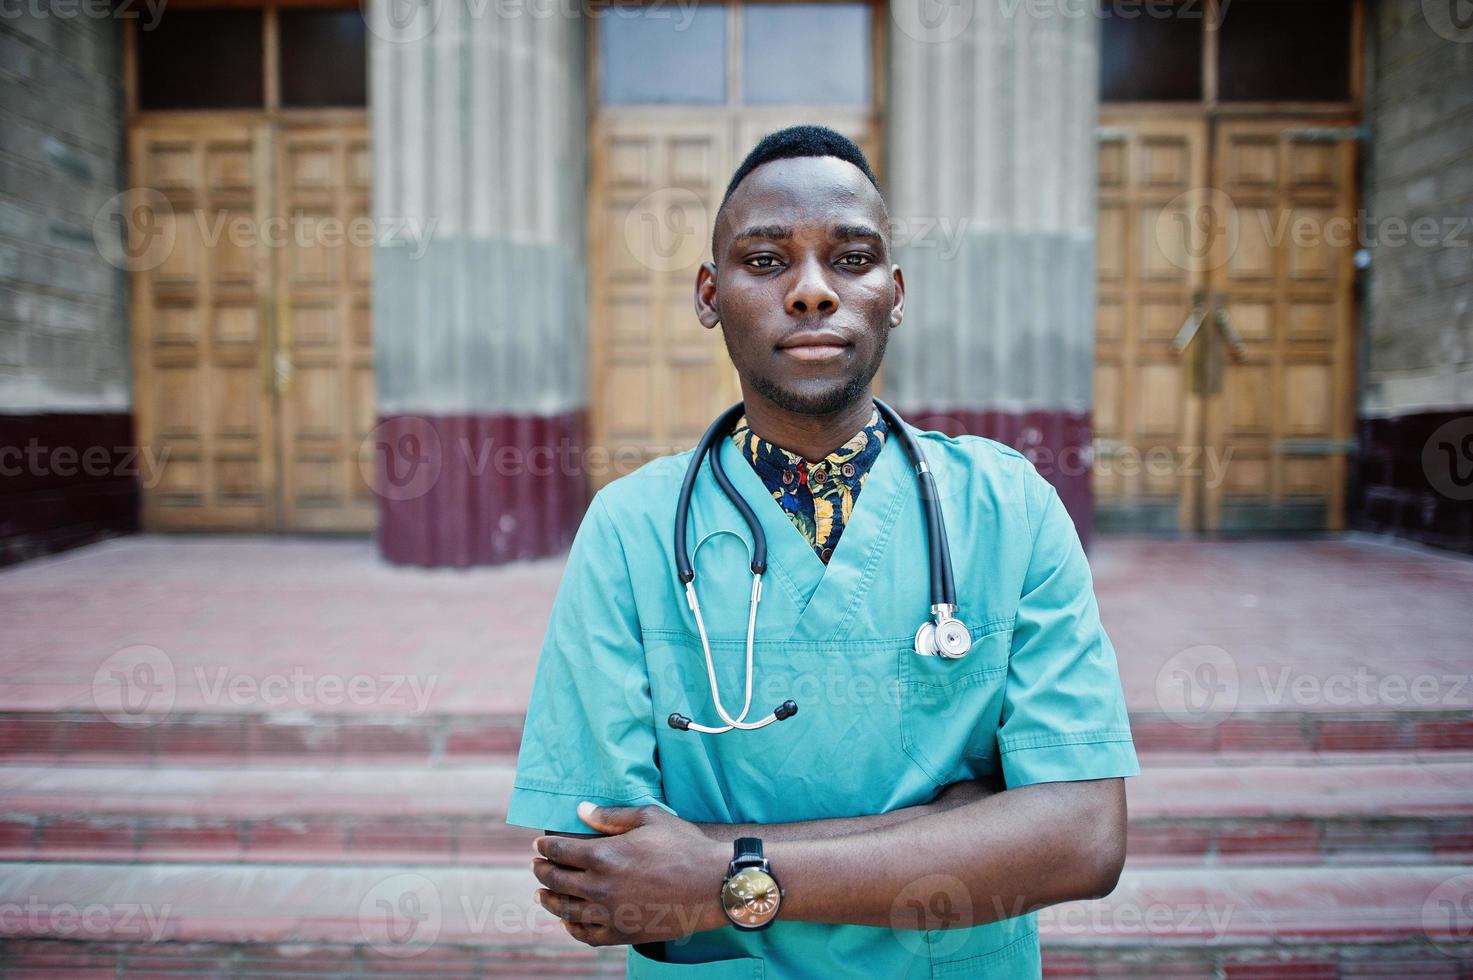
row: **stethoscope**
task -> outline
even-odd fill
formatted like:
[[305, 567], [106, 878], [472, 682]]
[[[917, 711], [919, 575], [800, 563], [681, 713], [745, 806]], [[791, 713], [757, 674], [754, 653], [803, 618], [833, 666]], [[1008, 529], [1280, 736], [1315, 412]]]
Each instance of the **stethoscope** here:
[[[767, 539], [756, 515], [728, 478], [719, 451], [711, 451], [744, 413], [744, 403], [737, 403], [716, 419], [696, 447], [681, 488], [676, 509], [673, 552], [678, 574], [701, 639], [712, 700], [724, 726], [704, 726], [679, 713], [670, 714], [667, 721], [672, 728], [714, 735], [736, 730], [755, 730], [796, 715], [799, 706], [792, 700], [785, 701], [766, 717], [756, 722], [744, 721], [751, 706], [755, 623], [767, 561]], [[738, 511], [752, 534], [751, 562], [752, 581], [746, 643], [745, 699], [740, 713], [734, 718], [726, 711], [720, 696], [712, 653], [694, 585], [695, 574], [692, 556], [688, 550], [687, 525], [693, 488], [703, 460], [709, 456], [717, 485]], [[972, 646], [968, 627], [958, 618], [953, 572], [935, 479], [916, 440], [893, 409], [877, 398], [873, 401], [909, 457], [918, 479], [927, 532], [932, 617], [922, 623], [915, 634], [914, 649], [917, 654], [954, 659], [965, 656]], [[737, 534], [731, 530], [719, 530], [707, 535], [696, 547], [720, 533]]]

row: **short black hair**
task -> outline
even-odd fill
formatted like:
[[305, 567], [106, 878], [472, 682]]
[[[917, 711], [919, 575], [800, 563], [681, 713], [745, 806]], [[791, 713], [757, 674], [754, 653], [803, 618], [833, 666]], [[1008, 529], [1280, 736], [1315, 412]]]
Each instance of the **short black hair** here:
[[715, 232], [727, 202], [740, 184], [754, 169], [770, 161], [789, 158], [832, 156], [848, 162], [861, 170], [883, 198], [883, 193], [863, 151], [851, 139], [828, 127], [805, 124], [788, 127], [765, 135], [747, 155], [734, 173], [727, 186], [712, 226], [714, 259]]

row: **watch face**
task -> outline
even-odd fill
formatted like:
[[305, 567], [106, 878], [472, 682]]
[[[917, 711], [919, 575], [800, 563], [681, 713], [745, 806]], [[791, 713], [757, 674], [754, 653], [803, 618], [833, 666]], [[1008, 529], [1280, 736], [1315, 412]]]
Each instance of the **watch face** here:
[[722, 890], [722, 903], [728, 917], [737, 924], [752, 927], [764, 925], [775, 917], [781, 901], [781, 895], [777, 882], [769, 873], [757, 868], [747, 868], [738, 872], [726, 881]]

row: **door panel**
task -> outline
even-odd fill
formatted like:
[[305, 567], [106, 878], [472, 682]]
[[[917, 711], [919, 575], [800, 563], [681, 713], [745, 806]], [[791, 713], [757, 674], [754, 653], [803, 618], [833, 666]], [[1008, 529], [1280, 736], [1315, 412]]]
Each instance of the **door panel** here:
[[131, 183], [139, 188], [127, 227], [135, 236], [151, 226], [139, 213], [159, 215], [153, 235], [171, 246], [144, 254], [132, 268], [136, 414], [140, 443], [161, 465], [143, 489], [145, 527], [156, 530], [189, 529], [370, 531], [376, 514], [370, 489], [360, 474], [356, 455], [374, 420], [370, 291], [372, 235], [369, 207], [368, 135], [362, 118], [304, 128], [218, 117], [136, 123], [130, 138]]
[[[152, 125], [135, 129], [130, 138], [132, 196], [125, 225], [131, 239], [146, 247], [132, 250], [132, 307], [136, 416], [139, 442], [157, 466], [144, 469], [143, 520], [148, 529], [267, 529], [276, 521], [272, 395], [263, 382], [262, 365], [269, 355], [269, 257], [251, 233], [268, 215], [268, 141], [265, 126], [202, 122]], [[139, 236], [153, 238], [164, 246], [152, 252]]]
[[[741, 397], [737, 376], [727, 356], [719, 327], [708, 331], [696, 320], [693, 291], [698, 268], [709, 256], [712, 224], [729, 176], [761, 135], [811, 118], [793, 107], [711, 109], [610, 107], [603, 110], [593, 128], [590, 209], [592, 445], [607, 448], [618, 467], [590, 473], [595, 488], [656, 456], [683, 450], [697, 442], [709, 420]], [[866, 109], [831, 113], [826, 123], [854, 139], [869, 156], [875, 151], [877, 132]]]
[[693, 289], [697, 269], [708, 253], [711, 224], [724, 187], [717, 181], [731, 153], [729, 129], [720, 117], [673, 120], [657, 112], [626, 111], [605, 118], [595, 127], [592, 151], [590, 218], [592, 315], [591, 319], [592, 445], [607, 448], [617, 469], [590, 474], [597, 487], [654, 457], [687, 447], [699, 439], [704, 421], [733, 398], [720, 332], [704, 329], [693, 313]]
[[291, 233], [277, 255], [276, 283], [278, 335], [273, 372], [279, 395], [282, 506], [281, 525], [284, 529], [372, 530], [376, 511], [371, 489], [360, 473], [358, 454], [375, 421], [371, 319], [371, 236], [367, 129], [364, 124], [283, 128], [277, 145], [278, 209]]
[[1225, 531], [1343, 528], [1346, 454], [1352, 424], [1352, 282], [1355, 144], [1348, 130], [1294, 124], [1293, 120], [1255, 121], [1219, 121], [1213, 158], [1217, 184], [1232, 202], [1230, 225], [1238, 229], [1238, 246], [1214, 272], [1214, 331], [1204, 420], [1206, 445], [1216, 448], [1226, 466], [1225, 479], [1206, 483], [1204, 528]]
[[1095, 408], [1096, 457], [1093, 477], [1097, 524], [1103, 528], [1169, 529], [1195, 522], [1197, 502], [1190, 464], [1200, 423], [1200, 403], [1191, 383], [1193, 345], [1179, 351], [1174, 344], [1205, 286], [1209, 240], [1197, 219], [1206, 202], [1206, 127], [1202, 120], [1161, 118], [1114, 118], [1104, 114], [1099, 151]]
[[1097, 521], [1104, 527], [1144, 530], [1244, 531], [1341, 528], [1344, 520], [1345, 455], [1352, 427], [1352, 280], [1355, 144], [1345, 127], [1297, 125], [1293, 119], [1249, 120], [1167, 117], [1119, 111], [1104, 113], [1099, 150], [1098, 305], [1095, 398]]

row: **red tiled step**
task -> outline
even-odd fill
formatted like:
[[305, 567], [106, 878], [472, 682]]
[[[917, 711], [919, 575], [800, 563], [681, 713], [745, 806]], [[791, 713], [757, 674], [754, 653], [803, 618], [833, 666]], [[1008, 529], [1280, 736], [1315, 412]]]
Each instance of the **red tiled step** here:
[[1137, 749], [1140, 753], [1289, 752], [1420, 752], [1473, 750], [1473, 714], [1466, 711], [1415, 710], [1361, 711], [1306, 710], [1243, 712], [1192, 720], [1189, 725], [1160, 712], [1131, 711], [1131, 727]]
[[533, 832], [505, 825], [504, 818], [515, 772], [508, 764], [449, 769], [368, 767], [340, 768], [133, 768], [0, 765], [0, 860], [272, 862], [381, 864], [414, 863], [520, 864], [531, 852]]
[[120, 977], [249, 977], [262, 978], [309, 977], [434, 977], [443, 980], [478, 980], [489, 977], [523, 980], [614, 980], [625, 976], [624, 948], [597, 950], [568, 946], [526, 949], [434, 946], [408, 957], [363, 946], [312, 944], [174, 942], [155, 944], [77, 940], [11, 940], [0, 944], [0, 967], [8, 978], [44, 977], [71, 980], [113, 980]]
[[[474, 868], [361, 868], [228, 865], [48, 864], [0, 864], [0, 900], [23, 911], [0, 918], [0, 935], [15, 939], [85, 939], [90, 942], [256, 943], [366, 946], [387, 954], [430, 948], [476, 947], [517, 951], [576, 948], [558, 924], [530, 898], [536, 885], [529, 870]], [[1463, 923], [1448, 913], [1471, 898], [1473, 865], [1435, 867], [1195, 869], [1127, 869], [1113, 895], [1097, 902], [1067, 903], [1038, 913], [1044, 945], [1058, 953], [1114, 949], [1289, 949], [1299, 946], [1435, 948], [1472, 953]]]
[[[534, 833], [503, 823], [514, 774], [510, 764], [447, 769], [368, 766], [334, 768], [118, 768], [0, 765], [0, 859], [53, 860], [350, 863], [520, 863]], [[1473, 857], [1473, 759], [1439, 762], [1386, 758], [1375, 764], [1318, 765], [1311, 756], [1288, 765], [1163, 767], [1148, 759], [1142, 776], [1129, 781], [1132, 859], [1139, 863], [1246, 862], [1458, 861]]]
[[1254, 868], [1128, 869], [1113, 894], [1097, 902], [1072, 902], [1039, 911], [1040, 931], [1053, 949], [1222, 946], [1231, 947], [1314, 945], [1428, 944], [1473, 954], [1462, 905], [1473, 898], [1473, 865], [1447, 865], [1436, 867]]
[[[157, 717], [128, 717], [122, 725], [97, 710], [0, 712], [0, 754], [7, 758], [66, 761], [116, 761], [121, 758], [206, 764], [310, 759], [320, 763], [374, 759], [437, 765], [463, 764], [515, 757], [523, 714], [407, 714], [379, 717], [358, 713], [175, 712]], [[1140, 753], [1222, 753], [1343, 752], [1347, 753], [1473, 751], [1473, 715], [1465, 711], [1242, 712], [1208, 723], [1184, 725], [1161, 713], [1131, 712], [1133, 733]]]
[[401, 715], [381, 717], [336, 713], [172, 713], [160, 716], [121, 716], [123, 724], [98, 711], [0, 712], [0, 756], [10, 759], [73, 762], [161, 761], [203, 765], [310, 761], [318, 764], [370, 760], [398, 761], [408, 764], [453, 765], [514, 758], [520, 739], [523, 714]]
[[1297, 765], [1218, 766], [1157, 766], [1148, 759], [1140, 777], [1127, 781], [1130, 815], [1130, 855], [1135, 862], [1263, 862], [1292, 860], [1300, 863], [1388, 861], [1416, 862], [1473, 860], [1473, 761], [1421, 762], [1406, 759], [1375, 764], [1316, 765], [1310, 758]]

